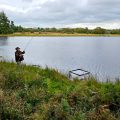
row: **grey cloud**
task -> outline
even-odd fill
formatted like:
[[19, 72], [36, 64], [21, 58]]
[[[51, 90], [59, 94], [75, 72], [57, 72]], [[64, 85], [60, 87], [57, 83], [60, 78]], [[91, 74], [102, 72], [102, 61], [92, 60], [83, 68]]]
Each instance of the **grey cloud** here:
[[21, 0], [24, 2], [32, 2], [34, 0]]
[[[120, 14], [119, 16], [120, 10], [120, 0], [58, 0], [50, 1], [51, 0], [47, 1], [43, 4], [42, 5], [40, 4], [36, 6], [32, 6], [34, 7], [26, 13], [20, 14], [22, 13], [17, 13], [9, 11], [7, 11], [8, 15], [13, 19], [19, 24], [29, 25], [33, 24], [37, 26], [42, 25], [54, 25], [52, 26], [61, 25], [71, 24], [82, 23], [95, 23], [109, 21], [113, 21], [117, 20], [120, 21]], [[33, 1], [33, 2], [36, 0], [23, 0], [28, 2]]]

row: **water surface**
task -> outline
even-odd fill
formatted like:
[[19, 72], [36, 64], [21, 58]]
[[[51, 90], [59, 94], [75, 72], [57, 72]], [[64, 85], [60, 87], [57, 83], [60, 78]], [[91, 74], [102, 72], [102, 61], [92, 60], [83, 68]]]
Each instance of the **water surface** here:
[[28, 44], [30, 39], [32, 39], [29, 45], [26, 50], [25, 59], [24, 63], [38, 65], [45, 67], [46, 65], [50, 67], [55, 68], [65, 73], [68, 73], [68, 71], [73, 69], [82, 68], [89, 71], [93, 74], [98, 76], [100, 80], [102, 80], [106, 78], [110, 78], [112, 79], [120, 77], [120, 37], [32, 37], [34, 38], [28, 37], [0, 37], [0, 56], [2, 56], [7, 60], [14, 60], [14, 57], [15, 47], [19, 46], [23, 51], [24, 47]]

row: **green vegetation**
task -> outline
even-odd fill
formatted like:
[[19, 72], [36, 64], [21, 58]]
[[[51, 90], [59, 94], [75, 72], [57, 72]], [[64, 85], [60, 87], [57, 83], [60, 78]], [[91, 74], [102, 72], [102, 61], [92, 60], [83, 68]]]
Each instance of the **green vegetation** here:
[[0, 34], [6, 34], [11, 33], [11, 27], [10, 22], [3, 11], [2, 13], [1, 11], [0, 16]]
[[[83, 28], [79, 27], [80, 28], [39, 28], [41, 27], [35, 28], [27, 28], [20, 26], [18, 26], [14, 25], [14, 22], [9, 20], [5, 13], [4, 12], [0, 12], [0, 32], [1, 36], [5, 36], [7, 34], [8, 37], [10, 33], [10, 36], [14, 36], [14, 35], [19, 36], [24, 36], [22, 35], [31, 36], [29, 35], [37, 36], [35, 35], [42, 36], [88, 36], [86, 35], [91, 36], [93, 36], [98, 35], [96, 36], [104, 35], [102, 36], [115, 35], [120, 35], [120, 29], [116, 29], [110, 30], [99, 27], [98, 27], [94, 29]], [[12, 33], [13, 35], [11, 35]]]
[[45, 69], [32, 66], [28, 66], [24, 65], [18, 66], [14, 63], [0, 62], [0, 106], [1, 106], [0, 110], [0, 114], [1, 120], [120, 120], [120, 81], [118, 80], [114, 83], [110, 82], [106, 82], [102, 83], [91, 77], [85, 80], [80, 81], [76, 79], [73, 81], [69, 80], [65, 75], [63, 75], [57, 71], [52, 69], [46, 68]]
[[22, 32], [23, 30], [24, 29], [20, 26], [15, 26], [13, 21], [10, 21], [4, 12], [0, 12], [0, 34], [11, 34], [17, 32], [17, 31]]

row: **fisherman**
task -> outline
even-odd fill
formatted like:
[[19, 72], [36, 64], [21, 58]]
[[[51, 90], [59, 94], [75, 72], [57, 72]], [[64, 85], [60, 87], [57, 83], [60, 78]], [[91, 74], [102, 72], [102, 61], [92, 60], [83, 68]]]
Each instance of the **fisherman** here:
[[15, 54], [15, 59], [18, 65], [19, 64], [24, 60], [24, 58], [23, 54], [25, 54], [25, 51], [22, 52], [19, 47], [14, 48], [16, 49]]

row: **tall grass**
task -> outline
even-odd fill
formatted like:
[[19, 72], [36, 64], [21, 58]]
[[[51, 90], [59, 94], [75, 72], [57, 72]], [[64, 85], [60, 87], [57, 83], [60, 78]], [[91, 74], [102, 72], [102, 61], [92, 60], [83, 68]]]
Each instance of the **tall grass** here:
[[45, 69], [36, 67], [23, 65], [19, 66], [13, 63], [1, 62], [0, 63], [0, 114], [1, 120], [119, 120], [120, 118], [120, 82], [118, 79], [115, 83], [109, 82], [105, 82], [103, 83], [99, 82], [94, 78], [89, 78], [81, 81], [77, 79], [73, 81], [69, 80], [68, 78], [57, 71], [52, 69], [46, 68]]

